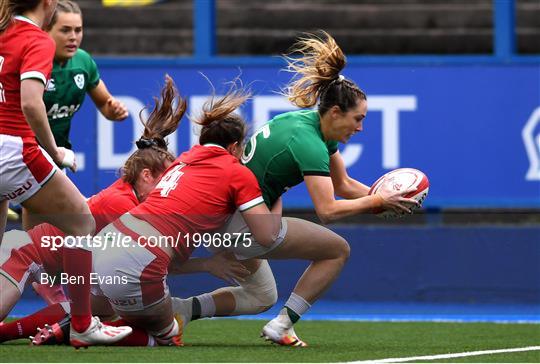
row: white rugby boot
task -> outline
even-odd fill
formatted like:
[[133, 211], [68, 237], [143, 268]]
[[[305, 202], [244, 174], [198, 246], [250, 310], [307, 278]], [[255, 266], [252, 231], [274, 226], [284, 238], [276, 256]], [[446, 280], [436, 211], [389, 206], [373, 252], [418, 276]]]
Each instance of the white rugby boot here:
[[98, 345], [111, 345], [121, 340], [131, 334], [132, 328], [128, 326], [122, 326], [116, 327], [103, 324], [98, 317], [92, 317], [90, 325], [87, 330], [81, 333], [78, 332], [71, 327], [70, 330], [70, 344], [76, 348]]
[[304, 347], [309, 346], [305, 342], [298, 338], [292, 326], [289, 327], [278, 318], [273, 319], [266, 324], [263, 328], [260, 336], [266, 340], [283, 346]]

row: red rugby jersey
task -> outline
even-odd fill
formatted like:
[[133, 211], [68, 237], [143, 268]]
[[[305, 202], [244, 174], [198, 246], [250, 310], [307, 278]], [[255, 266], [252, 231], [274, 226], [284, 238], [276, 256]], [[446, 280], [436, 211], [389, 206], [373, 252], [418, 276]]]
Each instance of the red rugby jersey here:
[[[96, 234], [107, 225], [135, 207], [139, 202], [131, 185], [121, 179], [117, 179], [112, 185], [93, 196], [87, 202], [91, 212], [96, 222]], [[64, 236], [63, 232], [54, 226], [46, 223], [37, 226], [28, 231], [38, 251], [44, 265], [48, 272], [61, 272], [63, 268], [61, 249], [53, 251], [48, 247], [42, 247], [43, 237], [47, 237]]]
[[24, 137], [35, 136], [24, 116], [21, 107], [21, 101], [20, 88], [22, 80], [32, 78], [39, 79], [45, 86], [52, 70], [55, 51], [55, 44], [48, 34], [27, 18], [18, 15], [5, 31], [0, 34], [0, 134], [4, 134]]
[[194, 146], [191, 150], [180, 155], [164, 174], [159, 183], [143, 203], [130, 211], [132, 215], [149, 223], [164, 236], [170, 236], [175, 240], [181, 235], [175, 248], [180, 261], [188, 259], [193, 249], [193, 244], [187, 244], [184, 237], [188, 234], [211, 232], [224, 224], [228, 218], [238, 209], [244, 211], [263, 202], [262, 194], [254, 174], [223, 148], [212, 144], [208, 144], [204, 146]]
[[96, 222], [96, 234], [107, 225], [135, 207], [139, 204], [138, 198], [136, 196], [132, 186], [128, 183], [123, 181], [121, 178], [112, 184], [112, 185], [93, 196], [87, 201], [91, 212]]

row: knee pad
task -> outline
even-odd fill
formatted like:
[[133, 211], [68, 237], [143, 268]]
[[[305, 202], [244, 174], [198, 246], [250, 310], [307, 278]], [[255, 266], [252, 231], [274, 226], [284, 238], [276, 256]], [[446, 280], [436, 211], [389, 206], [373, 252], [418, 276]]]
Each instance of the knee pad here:
[[270, 267], [267, 261], [263, 260], [258, 270], [247, 278], [241, 283], [240, 287], [233, 287], [229, 289], [235, 298], [236, 306], [234, 313], [238, 315], [247, 314], [256, 314], [266, 311], [276, 303], [278, 296], [276, 283]]

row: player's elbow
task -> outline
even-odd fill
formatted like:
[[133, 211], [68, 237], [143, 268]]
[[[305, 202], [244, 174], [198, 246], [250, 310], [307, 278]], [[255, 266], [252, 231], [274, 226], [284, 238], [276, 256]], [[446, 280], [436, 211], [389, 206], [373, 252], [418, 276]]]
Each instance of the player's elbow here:
[[329, 223], [331, 221], [328, 215], [326, 214], [321, 213], [317, 212], [317, 215], [321, 223], [325, 225]]
[[246, 222], [247, 222], [254, 240], [261, 245], [267, 247], [271, 247], [281, 234], [282, 224], [281, 214], [252, 214], [247, 216]]
[[24, 115], [28, 117], [29, 116], [35, 115], [38, 111], [40, 106], [36, 101], [34, 98], [28, 97], [21, 97], [21, 109]]
[[276, 241], [278, 234], [270, 230], [266, 230], [268, 231], [258, 231], [256, 232], [252, 231], [252, 234], [255, 241], [259, 244], [265, 247], [270, 247]]
[[316, 212], [318, 217], [322, 224], [328, 224], [338, 219], [339, 217], [335, 210], [330, 207], [325, 207], [317, 209], [316, 208]]
[[333, 186], [335, 195], [341, 197], [342, 197], [346, 196], [348, 191], [347, 184], [343, 181], [339, 180], [341, 181], [333, 181]]

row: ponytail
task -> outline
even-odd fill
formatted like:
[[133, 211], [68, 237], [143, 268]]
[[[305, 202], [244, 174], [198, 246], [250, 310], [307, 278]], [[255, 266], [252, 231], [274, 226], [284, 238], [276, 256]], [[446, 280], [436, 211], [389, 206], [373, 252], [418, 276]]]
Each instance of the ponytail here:
[[143, 121], [142, 112], [139, 115], [144, 128], [143, 134], [136, 144], [138, 148], [128, 159], [122, 168], [122, 177], [124, 181], [134, 185], [141, 170], [148, 167], [155, 178], [159, 175], [166, 169], [167, 162], [172, 162], [175, 158], [168, 150], [166, 137], [176, 130], [187, 108], [187, 103], [185, 99], [181, 97], [172, 78], [166, 74], [165, 79], [165, 84], [162, 89], [160, 99], [154, 97], [154, 107], [147, 120]]
[[[286, 88], [283, 93], [292, 104], [301, 108], [308, 108], [314, 106], [319, 100], [319, 113], [323, 114], [334, 105], [338, 105], [343, 112], [356, 104], [358, 98], [363, 99], [367, 98], [364, 92], [351, 80], [346, 79], [340, 72], [346, 67], [346, 57], [334, 38], [322, 30], [320, 37], [310, 33], [305, 37], [301, 37], [293, 46], [291, 52], [283, 57], [288, 64], [287, 71], [295, 73], [293, 80]], [[300, 57], [292, 57], [294, 53], [299, 53]]]
[[251, 97], [251, 93], [237, 84], [238, 78], [231, 82], [231, 86], [226, 95], [217, 99], [214, 94], [203, 106], [202, 113], [198, 118], [194, 118], [193, 121], [202, 126], [199, 142], [201, 144], [211, 143], [220, 145], [225, 148], [229, 145], [236, 142], [242, 143], [246, 134], [246, 126], [242, 117], [233, 112]]

